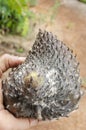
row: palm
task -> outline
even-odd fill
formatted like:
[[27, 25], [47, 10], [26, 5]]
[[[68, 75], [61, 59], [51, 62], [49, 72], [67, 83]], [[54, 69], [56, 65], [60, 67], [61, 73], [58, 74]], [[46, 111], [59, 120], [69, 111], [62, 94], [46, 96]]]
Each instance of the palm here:
[[18, 130], [16, 129], [21, 130], [25, 130], [23, 129], [28, 130], [29, 128], [30, 127], [36, 124], [37, 123], [34, 119], [31, 123], [31, 121], [28, 120], [30, 119], [18, 119], [16, 118], [6, 110], [4, 109], [3, 108], [0, 112], [0, 130], [6, 129], [9, 130]]

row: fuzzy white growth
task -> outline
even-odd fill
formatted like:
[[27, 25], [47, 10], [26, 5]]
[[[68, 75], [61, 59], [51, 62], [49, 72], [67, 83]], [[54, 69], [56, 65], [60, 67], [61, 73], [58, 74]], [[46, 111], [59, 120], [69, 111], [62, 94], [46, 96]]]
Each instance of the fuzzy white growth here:
[[55, 85], [55, 81], [56, 82], [54, 77], [54, 73], [57, 71], [54, 69], [52, 69], [48, 71], [46, 75], [46, 77], [51, 85], [51, 86]]

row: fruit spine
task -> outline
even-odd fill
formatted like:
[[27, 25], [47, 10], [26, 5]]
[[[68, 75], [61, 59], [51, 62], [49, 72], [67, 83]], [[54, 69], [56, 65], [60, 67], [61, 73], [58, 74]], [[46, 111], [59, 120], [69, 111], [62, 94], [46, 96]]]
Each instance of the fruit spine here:
[[31, 51], [29, 51], [29, 52], [26, 59], [24, 63], [15, 68], [10, 72], [8, 77], [3, 82], [3, 88], [4, 104], [6, 109], [7, 109], [17, 117], [27, 117], [34, 118], [42, 120], [57, 118], [57, 119], [61, 116], [67, 116], [71, 111], [75, 110], [78, 102], [81, 96], [81, 92], [80, 88], [81, 84], [80, 76], [78, 66], [78, 62], [76, 61], [76, 57], [72, 54], [71, 50], [62, 42], [58, 40], [57, 40], [56, 36], [53, 36], [53, 34], [46, 31], [42, 32], [40, 29], [36, 39]]

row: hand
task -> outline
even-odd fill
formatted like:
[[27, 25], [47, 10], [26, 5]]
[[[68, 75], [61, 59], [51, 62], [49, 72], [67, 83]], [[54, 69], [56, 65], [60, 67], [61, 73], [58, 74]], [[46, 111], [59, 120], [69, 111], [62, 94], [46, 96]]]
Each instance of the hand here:
[[[38, 124], [38, 121], [34, 119], [26, 119], [28, 118], [24, 119], [20, 118], [15, 118], [10, 112], [5, 109], [4, 110], [3, 101], [2, 89], [1, 78], [0, 80], [0, 130], [27, 130], [31, 127]], [[0, 77], [2, 76], [3, 72], [4, 72], [8, 69], [16, 66], [22, 63], [25, 59], [26, 58], [21, 57], [13, 56], [6, 54], [1, 57], [0, 58]]]

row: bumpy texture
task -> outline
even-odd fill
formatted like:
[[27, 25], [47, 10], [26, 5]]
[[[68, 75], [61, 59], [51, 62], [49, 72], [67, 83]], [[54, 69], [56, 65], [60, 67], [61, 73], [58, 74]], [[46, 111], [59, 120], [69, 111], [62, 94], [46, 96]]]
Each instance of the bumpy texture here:
[[57, 39], [55, 35], [54, 37], [51, 33], [44, 31], [43, 33], [40, 29], [36, 39], [36, 40], [32, 48], [32, 49], [27, 56], [27, 57], [24, 63], [11, 71], [7, 79], [3, 81], [3, 88], [4, 104], [6, 109], [7, 109], [17, 117], [28, 117], [35, 118], [41, 120], [51, 119], [55, 118], [57, 119], [62, 116], [67, 116], [71, 111], [75, 110], [78, 102], [81, 96], [81, 92], [80, 88], [81, 84], [78, 67], [78, 63], [75, 56], [73, 56], [72, 52], [65, 44], [58, 40]]

